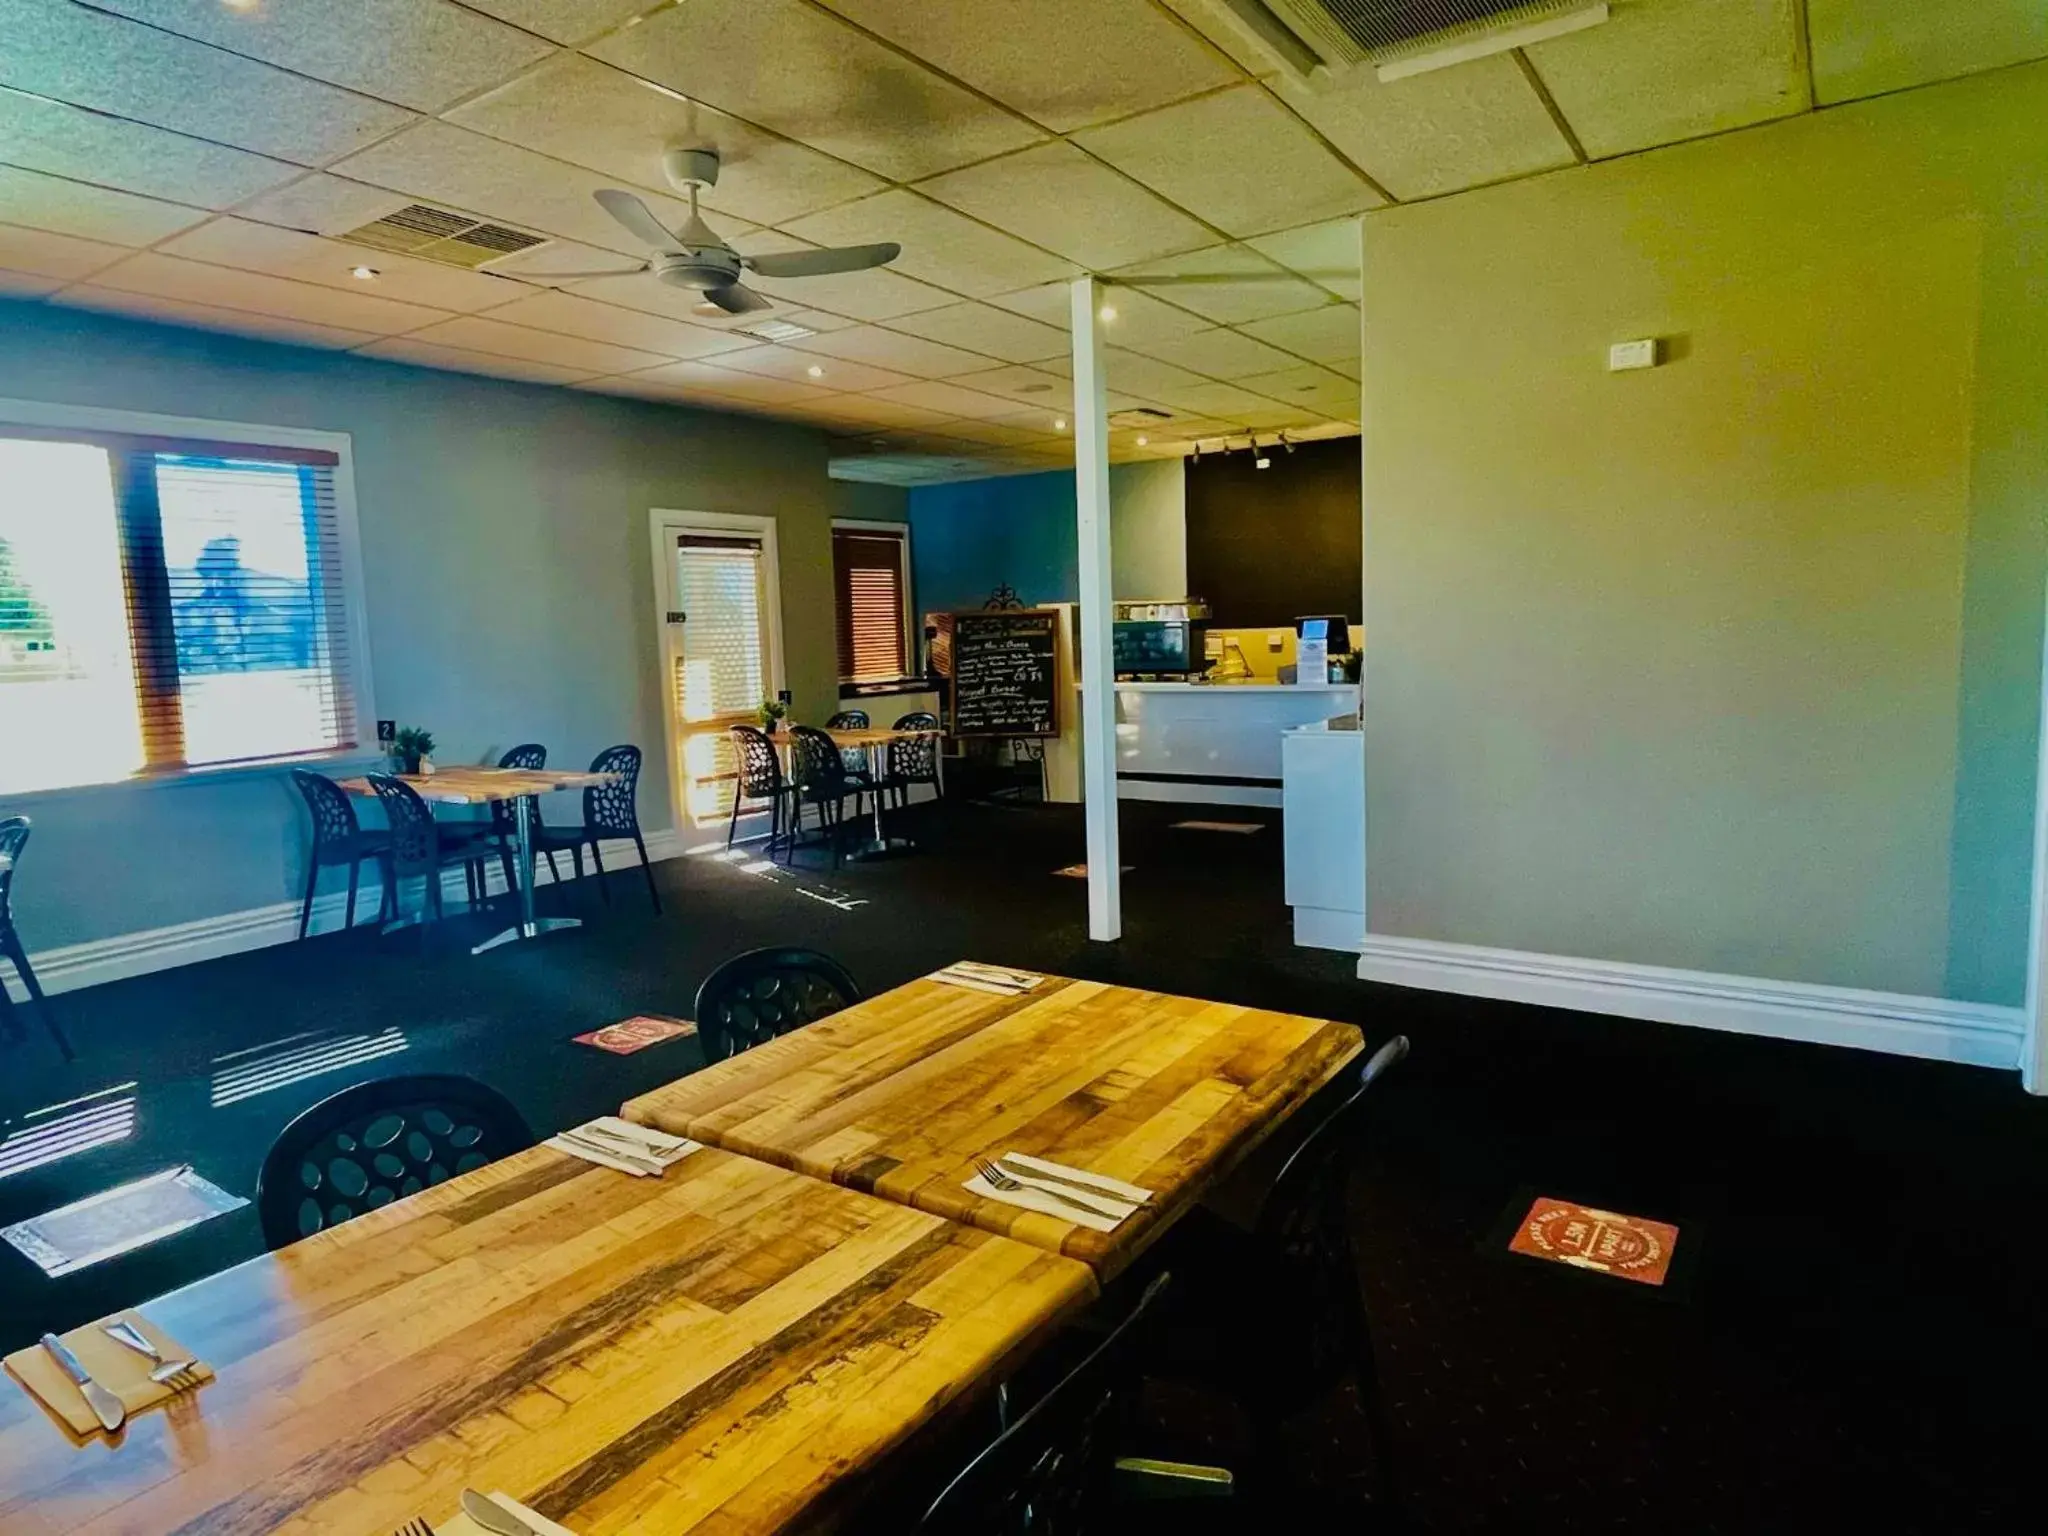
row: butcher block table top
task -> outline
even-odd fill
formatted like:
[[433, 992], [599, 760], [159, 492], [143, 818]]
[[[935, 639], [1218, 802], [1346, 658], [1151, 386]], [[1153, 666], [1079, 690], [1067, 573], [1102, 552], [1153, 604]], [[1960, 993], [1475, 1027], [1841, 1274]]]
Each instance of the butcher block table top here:
[[[1361, 1032], [1348, 1024], [1051, 976], [1029, 994], [1003, 997], [922, 978], [626, 1102], [625, 1117], [1081, 1259], [1106, 1278], [1121, 1270], [1209, 1187], [1363, 1050]], [[967, 1192], [976, 1158], [1025, 1153], [1152, 1189], [1155, 1201], [1107, 1233]]]
[[168, 1407], [137, 1414], [114, 1445], [98, 1437], [82, 1445], [11, 1379], [0, 1378], [0, 1529], [12, 1536], [75, 1531], [387, 1535], [414, 1517], [444, 1527], [466, 1486], [506, 1493], [576, 1532], [747, 1533], [810, 1529], [837, 1518], [862, 1473], [968, 1389], [998, 1380], [1007, 1362], [1096, 1291], [1086, 1266], [755, 1161], [705, 1148], [655, 1178], [636, 1178], [537, 1147], [145, 1304], [138, 1310], [213, 1365], [220, 1378]]
[[[486, 767], [445, 767], [426, 775], [401, 775], [397, 776], [425, 800], [447, 804], [488, 804], [534, 794], [609, 784], [621, 775], [572, 770], [505, 769]], [[368, 798], [376, 792], [366, 776], [341, 780], [338, 785], [347, 792]]]

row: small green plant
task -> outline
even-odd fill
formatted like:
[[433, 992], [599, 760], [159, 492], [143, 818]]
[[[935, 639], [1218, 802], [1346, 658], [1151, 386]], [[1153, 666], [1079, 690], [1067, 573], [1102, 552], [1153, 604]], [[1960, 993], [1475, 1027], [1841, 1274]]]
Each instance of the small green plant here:
[[778, 699], [770, 697], [762, 699], [759, 709], [759, 719], [763, 730], [772, 734], [778, 729], [781, 721], [785, 719], [788, 713], [788, 706]]
[[402, 727], [395, 733], [392, 750], [402, 772], [408, 774], [419, 774], [422, 759], [430, 757], [435, 745], [432, 733], [422, 727]]

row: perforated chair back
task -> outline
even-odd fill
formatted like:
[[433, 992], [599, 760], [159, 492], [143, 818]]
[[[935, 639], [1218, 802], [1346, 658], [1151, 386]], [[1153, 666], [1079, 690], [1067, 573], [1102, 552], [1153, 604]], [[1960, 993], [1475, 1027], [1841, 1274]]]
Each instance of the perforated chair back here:
[[423, 1075], [375, 1080], [347, 1088], [302, 1113], [281, 1132], [266, 1157], [258, 1177], [256, 1203], [267, 1247], [276, 1249], [533, 1145], [534, 1137], [520, 1114], [500, 1093], [473, 1079], [457, 1076]]
[[850, 792], [846, 767], [839, 748], [829, 735], [817, 728], [799, 725], [791, 727], [792, 757], [792, 778], [806, 798], [822, 800], [839, 798]]
[[765, 732], [751, 726], [735, 725], [730, 730], [738, 765], [738, 796], [741, 800], [771, 798], [780, 795], [784, 786], [779, 756], [773, 743]]
[[871, 721], [867, 711], [858, 709], [840, 710], [830, 716], [826, 722], [826, 730], [843, 729], [865, 729], [870, 727]]
[[[922, 735], [891, 741], [888, 751], [889, 777], [901, 785], [916, 783], [937, 783], [938, 738], [934, 735]], [[938, 731], [940, 724], [937, 716], [927, 711], [915, 711], [899, 717], [892, 728], [904, 731]]]
[[1064, 1536], [1101, 1526], [1089, 1522], [1089, 1507], [1104, 1486], [1126, 1415], [1136, 1351], [1148, 1318], [1172, 1280], [1164, 1272], [1153, 1279], [1131, 1311], [1081, 1361], [968, 1464], [939, 1495], [915, 1528], [917, 1536], [1002, 1536], [1028, 1532], [1035, 1536]]
[[313, 857], [317, 862], [329, 849], [350, 847], [358, 840], [361, 829], [351, 796], [331, 779], [314, 772], [296, 768], [291, 770], [291, 779], [308, 808], [313, 834]]
[[638, 837], [637, 804], [637, 781], [642, 768], [643, 754], [637, 745], [621, 744], [604, 749], [591, 761], [590, 772], [618, 775], [614, 782], [590, 787], [584, 791], [585, 826], [594, 834]]
[[413, 788], [395, 776], [373, 773], [366, 776], [383, 808], [390, 831], [390, 855], [395, 879], [422, 874], [438, 880], [440, 864], [439, 828], [428, 806]]
[[838, 962], [815, 950], [774, 946], [747, 952], [719, 965], [699, 988], [694, 1005], [700, 1041], [708, 1061], [722, 1060], [861, 1001], [862, 994], [850, 974]]
[[0, 932], [12, 929], [11, 894], [15, 873], [32, 828], [30, 819], [21, 815], [0, 820]]
[[[547, 766], [547, 747], [539, 743], [525, 743], [513, 747], [502, 753], [496, 765], [502, 769], [542, 770]], [[516, 801], [501, 801], [491, 804], [492, 833], [508, 839], [516, 836]], [[542, 826], [539, 795], [525, 796], [528, 802], [532, 828], [538, 831]]]

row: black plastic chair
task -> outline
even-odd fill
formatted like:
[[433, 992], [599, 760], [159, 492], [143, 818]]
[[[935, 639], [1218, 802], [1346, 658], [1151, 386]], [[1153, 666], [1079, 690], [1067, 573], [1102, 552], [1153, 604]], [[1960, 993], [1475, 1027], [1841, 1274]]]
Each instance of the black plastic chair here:
[[643, 759], [640, 747], [623, 743], [604, 749], [592, 761], [589, 772], [618, 775], [615, 782], [584, 789], [584, 823], [581, 827], [536, 829], [535, 844], [537, 852], [570, 851], [578, 880], [582, 879], [582, 849], [588, 845], [603, 900], [609, 904], [609, 886], [599, 846], [604, 838], [630, 838], [637, 850], [655, 913], [663, 910], [637, 816], [637, 783]]
[[[516, 800], [492, 802], [489, 834], [496, 847], [507, 890], [515, 893], [518, 888], [515, 866], [517, 843]], [[542, 770], [546, 767], [547, 747], [539, 743], [525, 743], [509, 749], [499, 756], [497, 766], [502, 769]], [[541, 847], [543, 830], [540, 795], [527, 795], [537, 858], [546, 857], [552, 880], [559, 884], [560, 876], [552, 852]]]
[[769, 947], [746, 952], [719, 965], [701, 985], [695, 999], [695, 1020], [707, 1062], [722, 1060], [859, 1002], [863, 995], [850, 974], [838, 962], [817, 951], [787, 947]]
[[[841, 752], [848, 778], [865, 786], [872, 783], [871, 762], [867, 748], [849, 748]], [[839, 730], [868, 729], [871, 725], [871, 718], [867, 711], [860, 709], [843, 709], [832, 714], [827, 720], [824, 728], [828, 731]]]
[[840, 863], [845, 800], [849, 795], [856, 798], [855, 816], [859, 817], [865, 780], [855, 780], [847, 771], [840, 749], [828, 734], [816, 728], [798, 725], [790, 729], [794, 794], [791, 836], [787, 845], [792, 857], [802, 828], [804, 805], [812, 805], [818, 809], [821, 836], [830, 842], [834, 870]]
[[259, 1171], [255, 1201], [267, 1248], [277, 1249], [533, 1145], [535, 1138], [517, 1110], [500, 1094], [477, 1080], [459, 1076], [423, 1075], [374, 1080], [349, 1087], [301, 1113], [277, 1136]]
[[944, 1488], [914, 1528], [918, 1536], [1067, 1536], [1118, 1526], [1131, 1529], [1188, 1529], [1186, 1520], [1134, 1521], [1127, 1511], [1121, 1520], [1097, 1518], [1120, 1495], [1150, 1500], [1227, 1495], [1232, 1487], [1228, 1473], [1216, 1468], [1122, 1461], [1117, 1454], [1126, 1432], [1144, 1342], [1172, 1280], [1163, 1272], [1150, 1282], [1135, 1305], [1054, 1385], [1017, 1417]]
[[463, 867], [471, 909], [481, 906], [480, 871], [474, 838], [444, 839], [443, 830], [426, 803], [411, 786], [395, 776], [374, 773], [366, 776], [383, 807], [389, 831], [382, 860], [388, 910], [393, 921], [402, 918], [401, 883], [417, 876], [423, 883], [419, 920], [425, 942], [424, 924], [444, 917], [441, 874], [445, 868]]
[[[382, 860], [391, 843], [388, 832], [361, 828], [352, 796], [331, 779], [305, 769], [291, 769], [291, 777], [309, 812], [313, 840], [307, 856], [306, 882], [297, 935], [300, 940], [307, 938], [319, 873], [324, 868], [348, 867], [348, 879], [345, 927], [354, 927], [361, 866], [365, 860]], [[391, 889], [385, 886], [379, 917], [391, 902]]]
[[[0, 821], [0, 955], [12, 963], [32, 1003], [66, 1061], [76, 1060], [73, 1047], [52, 1014], [14, 922], [11, 905], [13, 882], [33, 826], [27, 817], [15, 816]], [[20, 1042], [25, 1036], [13, 1001], [0, 977], [0, 1021], [4, 1021], [11, 1038]]]
[[[935, 735], [925, 735], [892, 741], [889, 745], [885, 789], [895, 795], [897, 806], [908, 805], [910, 788], [918, 784], [930, 784], [937, 793], [941, 790], [938, 768], [939, 738]], [[936, 715], [927, 711], [914, 711], [900, 717], [893, 723], [893, 730], [938, 732], [941, 723]]]
[[1151, 1375], [1217, 1387], [1240, 1403], [1252, 1424], [1260, 1484], [1269, 1491], [1282, 1481], [1282, 1433], [1287, 1420], [1350, 1377], [1375, 1434], [1372, 1498], [1388, 1502], [1388, 1440], [1380, 1408], [1377, 1373], [1344, 1197], [1366, 1125], [1364, 1100], [1372, 1086], [1410, 1051], [1408, 1038], [1395, 1035], [1374, 1053], [1355, 1079], [1300, 1112], [1313, 1118], [1306, 1131], [1255, 1154], [1245, 1173], [1278, 1167], [1236, 1219], [1219, 1218], [1209, 1206], [1191, 1213], [1161, 1242], [1162, 1259], [1187, 1281], [1175, 1298]]
[[736, 790], [726, 843], [728, 850], [733, 844], [743, 801], [768, 801], [771, 818], [768, 850], [771, 857], [782, 828], [783, 803], [793, 790], [785, 778], [774, 743], [765, 732], [751, 726], [735, 725], [730, 730], [737, 763]]

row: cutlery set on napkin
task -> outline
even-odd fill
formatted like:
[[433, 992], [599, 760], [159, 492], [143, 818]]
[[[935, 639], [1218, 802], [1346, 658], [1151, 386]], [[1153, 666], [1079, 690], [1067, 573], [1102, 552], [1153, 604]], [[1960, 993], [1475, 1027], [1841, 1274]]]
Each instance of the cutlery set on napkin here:
[[997, 995], [1016, 996], [1030, 992], [1044, 981], [1044, 977], [1026, 972], [985, 965], [969, 961], [958, 961], [934, 973], [931, 979], [950, 985]]
[[702, 1144], [630, 1122], [607, 1114], [548, 1138], [544, 1144], [556, 1150], [636, 1176], [660, 1176], [667, 1167], [701, 1148]]
[[63, 1335], [45, 1334], [39, 1344], [6, 1357], [6, 1370], [80, 1436], [120, 1430], [129, 1417], [213, 1380], [213, 1370], [136, 1312], [126, 1311]]
[[1097, 1231], [1109, 1232], [1153, 1200], [1153, 1191], [1098, 1174], [1011, 1151], [992, 1159], [977, 1159], [975, 1176], [963, 1182], [962, 1187], [976, 1195], [1060, 1218]]

